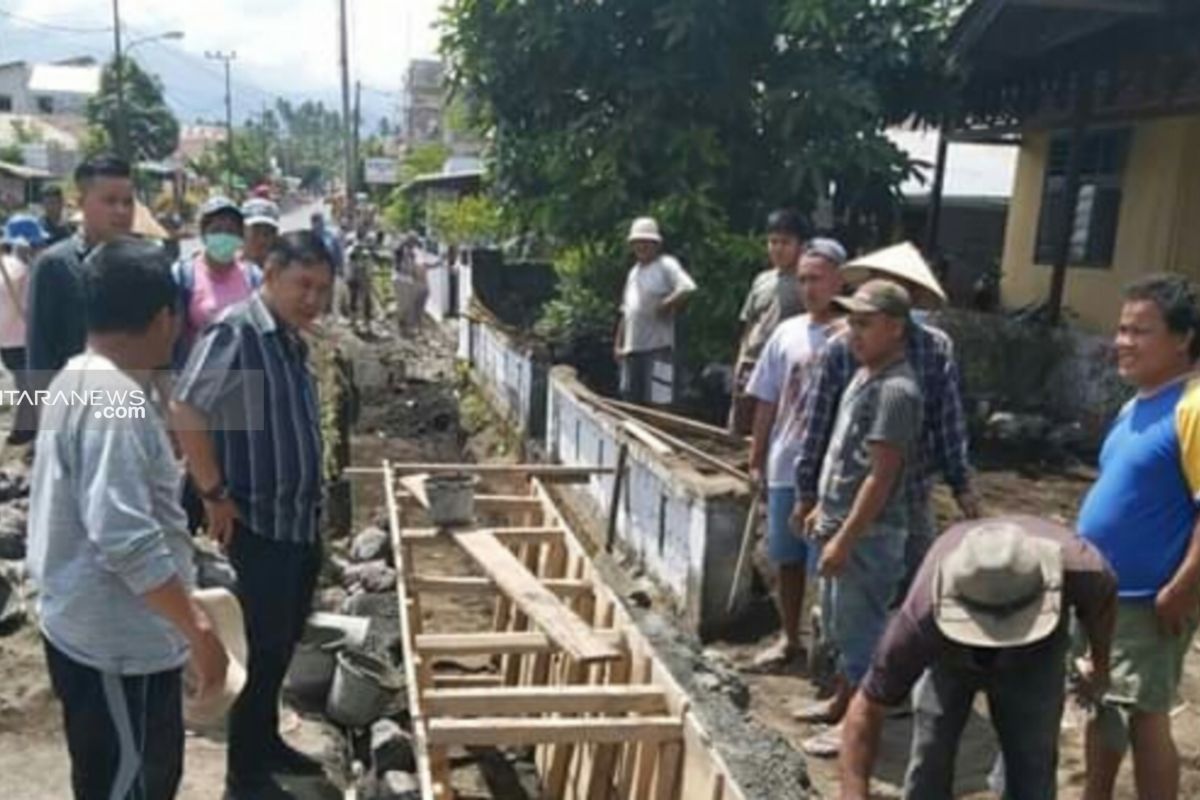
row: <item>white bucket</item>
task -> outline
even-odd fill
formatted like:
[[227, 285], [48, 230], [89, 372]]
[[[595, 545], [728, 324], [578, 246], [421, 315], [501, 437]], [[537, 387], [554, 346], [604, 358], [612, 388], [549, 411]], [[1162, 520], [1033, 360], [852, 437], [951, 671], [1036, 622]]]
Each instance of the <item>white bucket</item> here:
[[429, 504], [429, 514], [436, 528], [470, 524], [474, 521], [474, 504], [475, 480], [471, 475], [457, 474], [433, 475], [425, 479], [424, 486]]

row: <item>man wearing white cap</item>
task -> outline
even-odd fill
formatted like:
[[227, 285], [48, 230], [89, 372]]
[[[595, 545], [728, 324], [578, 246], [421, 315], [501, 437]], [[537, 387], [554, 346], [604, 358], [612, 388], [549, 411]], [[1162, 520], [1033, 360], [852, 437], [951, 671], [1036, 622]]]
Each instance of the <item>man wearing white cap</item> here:
[[262, 269], [268, 252], [278, 236], [280, 227], [280, 212], [278, 206], [269, 199], [256, 197], [248, 200], [242, 206], [245, 234], [242, 255], [244, 260]]
[[696, 290], [696, 284], [675, 258], [662, 252], [662, 239], [657, 222], [653, 218], [643, 217], [633, 220], [628, 238], [636, 259], [628, 274], [624, 289], [621, 314], [614, 341], [614, 354], [620, 366], [621, 395], [626, 401], [640, 404], [668, 405], [674, 400], [675, 318], [690, 294]]
[[1064, 702], [1069, 634], [1067, 608], [1074, 609], [1090, 650], [1080, 688], [1089, 699], [1099, 697], [1105, 690], [1116, 607], [1116, 578], [1097, 549], [1065, 527], [1026, 515], [957, 524], [939, 537], [927, 555], [901, 609], [891, 621], [867, 675], [852, 702], [844, 726], [840, 767], [842, 800], [866, 800], [887, 707], [900, 703], [914, 684], [914, 735], [903, 796], [917, 800], [952, 800], [955, 754], [977, 693], [984, 692], [1005, 766], [1005, 797], [1015, 800], [1043, 800], [1055, 797], [1058, 739]]
[[[965, 517], [979, 517], [978, 502], [971, 488], [965, 416], [963, 411], [961, 377], [954, 358], [952, 341], [945, 332], [912, 319], [907, 338], [907, 358], [916, 373], [924, 403], [919, 466], [907, 472], [914, 505], [914, 520], [906, 547], [906, 565], [911, 574], [921, 562], [934, 534], [929, 502], [932, 474], [940, 470]], [[797, 504], [792, 523], [797, 530], [816, 504], [818, 479], [832, 433], [838, 402], [857, 368], [848, 335], [831, 338], [815, 370], [801, 414], [803, 419], [796, 465]], [[919, 252], [908, 242], [860, 257], [843, 267], [843, 276], [854, 285], [876, 277], [895, 281], [906, 289], [916, 306], [935, 306], [945, 302], [945, 294]]]

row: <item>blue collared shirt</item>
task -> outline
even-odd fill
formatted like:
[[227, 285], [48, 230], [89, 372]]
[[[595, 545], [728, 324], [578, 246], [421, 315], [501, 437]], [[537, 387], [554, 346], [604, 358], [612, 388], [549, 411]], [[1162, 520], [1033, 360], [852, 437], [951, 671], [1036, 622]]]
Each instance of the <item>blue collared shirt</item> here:
[[307, 347], [294, 330], [278, 321], [264, 302], [259, 291], [231, 308], [207, 330], [196, 346], [175, 389], [175, 399], [206, 413], [226, 484], [246, 526], [257, 535], [279, 541], [308, 544], [317, 541], [317, 518], [321, 487], [322, 450], [316, 389], [307, 361]]
[[[922, 463], [907, 471], [911, 496], [921, 499], [928, 496], [932, 475], [939, 470], [956, 495], [970, 488], [967, 432], [962, 403], [961, 377], [954, 358], [952, 341], [944, 331], [914, 322], [909, 327], [906, 356], [916, 373], [924, 402], [923, 425], [918, 454]], [[800, 410], [803, 418], [796, 469], [798, 501], [815, 503], [818, 498], [818, 484], [823, 461], [832, 433], [841, 396], [859, 367], [849, 346], [849, 333], [842, 333], [830, 340], [821, 354]]]

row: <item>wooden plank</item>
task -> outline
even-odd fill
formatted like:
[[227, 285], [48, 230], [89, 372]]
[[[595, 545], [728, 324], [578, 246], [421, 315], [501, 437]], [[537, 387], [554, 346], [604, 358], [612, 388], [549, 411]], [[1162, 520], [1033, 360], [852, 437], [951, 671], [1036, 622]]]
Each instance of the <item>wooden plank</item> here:
[[[499, 591], [494, 582], [487, 578], [450, 576], [416, 575], [410, 581], [410, 585], [415, 591], [458, 594], [491, 594]], [[593, 591], [593, 586], [589, 581], [559, 578], [542, 579], [542, 585], [557, 595], [563, 597], [571, 597]]]
[[518, 607], [545, 633], [576, 660], [587, 662], [619, 658], [620, 654], [615, 648], [597, 638], [595, 632], [538, 581], [520, 561], [489, 532], [485, 531], [454, 532], [450, 534], [477, 564]]
[[422, 473], [463, 473], [474, 474], [519, 475], [551, 479], [576, 476], [585, 477], [598, 474], [610, 474], [614, 471], [611, 467], [533, 463], [522, 464], [470, 463], [398, 463], [392, 465], [393, 472], [399, 474]]
[[384, 461], [382, 466], [385, 501], [394, 556], [400, 563], [396, 564], [397, 582], [396, 587], [400, 626], [405, 655], [404, 664], [406, 689], [413, 730], [418, 784], [423, 798], [434, 798], [433, 773], [428, 746], [426, 723], [420, 703], [421, 685], [418, 680], [414, 648], [415, 639], [408, 613], [409, 605], [405, 583], [404, 549], [401, 545], [399, 511], [395, 496], [395, 483], [388, 462]]
[[[497, 654], [524, 654], [555, 651], [556, 647], [553, 641], [545, 634], [539, 631], [522, 631], [518, 632], [455, 633], [423, 634], [416, 637], [416, 648], [419, 653], [431, 656], [463, 656]], [[624, 633], [619, 631], [596, 631], [597, 639], [607, 645], [617, 646], [620, 642]]]
[[633, 420], [623, 420], [620, 426], [623, 432], [648, 448], [656, 455], [662, 457], [673, 455], [673, 449], [665, 442], [658, 438], [647, 428], [643, 424]]
[[674, 800], [677, 796], [677, 786], [679, 781], [682, 756], [682, 743], [678, 741], [672, 741], [661, 744], [655, 794], [655, 800]]
[[682, 737], [682, 719], [670, 716], [646, 716], [616, 719], [551, 717], [543, 718], [528, 718], [484, 717], [465, 719], [430, 719], [428, 725], [429, 742], [433, 746], [524, 746], [549, 743], [617, 743], [631, 741], [660, 742], [680, 742]]
[[471, 674], [467, 673], [436, 673], [432, 674], [432, 682], [435, 687], [444, 688], [465, 688], [496, 687], [501, 685], [500, 677], [492, 673]]
[[423, 699], [426, 713], [458, 717], [533, 714], [620, 714], [631, 713], [655, 715], [665, 714], [667, 707], [662, 688], [654, 685], [579, 686], [550, 686], [489, 689], [439, 689], [428, 692]]
[[[485, 532], [508, 544], [544, 544], [560, 541], [566, 532], [560, 527], [514, 527], [504, 528], [481, 529], [473, 532]], [[431, 528], [410, 528], [402, 532], [402, 541], [416, 545], [430, 544], [443, 541], [450, 535], [449, 531]]]
[[518, 495], [504, 495], [476, 494], [474, 503], [477, 511], [503, 512], [535, 511], [541, 508], [541, 502], [537, 497]]
[[664, 426], [671, 426], [697, 434], [727, 442], [731, 444], [748, 444], [751, 437], [741, 437], [731, 433], [726, 429], [711, 425], [694, 419], [673, 414], [659, 410], [608, 398], [602, 398], [605, 403], [635, 416], [659, 422]]

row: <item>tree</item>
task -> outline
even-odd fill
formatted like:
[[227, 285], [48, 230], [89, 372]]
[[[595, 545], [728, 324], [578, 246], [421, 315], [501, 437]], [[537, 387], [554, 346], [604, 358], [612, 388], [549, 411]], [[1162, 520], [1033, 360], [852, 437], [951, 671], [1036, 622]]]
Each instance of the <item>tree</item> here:
[[295, 106], [287, 100], [279, 99], [274, 112], [278, 119], [278, 154], [283, 170], [288, 174], [300, 177], [305, 188], [321, 186], [329, 176], [339, 174], [342, 168], [342, 156], [344, 144], [340, 115], [335, 111], [327, 109], [322, 102], [307, 101]]
[[[124, 117], [129, 146], [129, 152], [133, 160], [161, 160], [174, 153], [178, 145], [180, 126], [164, 99], [161, 80], [143, 71], [137, 62], [126, 56], [120, 60], [124, 101]], [[118, 135], [117, 69], [115, 60], [109, 62], [102, 71], [99, 92], [89, 100], [86, 111], [89, 125], [99, 130], [88, 138], [90, 148], [107, 148], [116, 143]]]
[[624, 251], [624, 229], [632, 217], [650, 212], [662, 222], [670, 246], [697, 278], [700, 288], [689, 312], [705, 324], [689, 327], [694, 358], [730, 358], [739, 296], [728, 288], [747, 284], [764, 259], [758, 231], [771, 207], [833, 208], [835, 231], [855, 244], [870, 245], [890, 233], [899, 185], [911, 171], [906, 157], [883, 136], [886, 126], [910, 116], [925, 120], [938, 114], [949, 94], [938, 46], [958, 0], [765, 0], [754, 2], [719, 0], [607, 0], [603, 3], [564, 3], [554, 0], [497, 3], [486, 0], [450, 0], [445, 7], [443, 47], [456, 91], [469, 100], [470, 116], [490, 132], [490, 173], [496, 195], [521, 226], [549, 236], [571, 257], [560, 260], [560, 298], [547, 311], [548, 328], [561, 337], [582, 329], [609, 330], [628, 256]]

